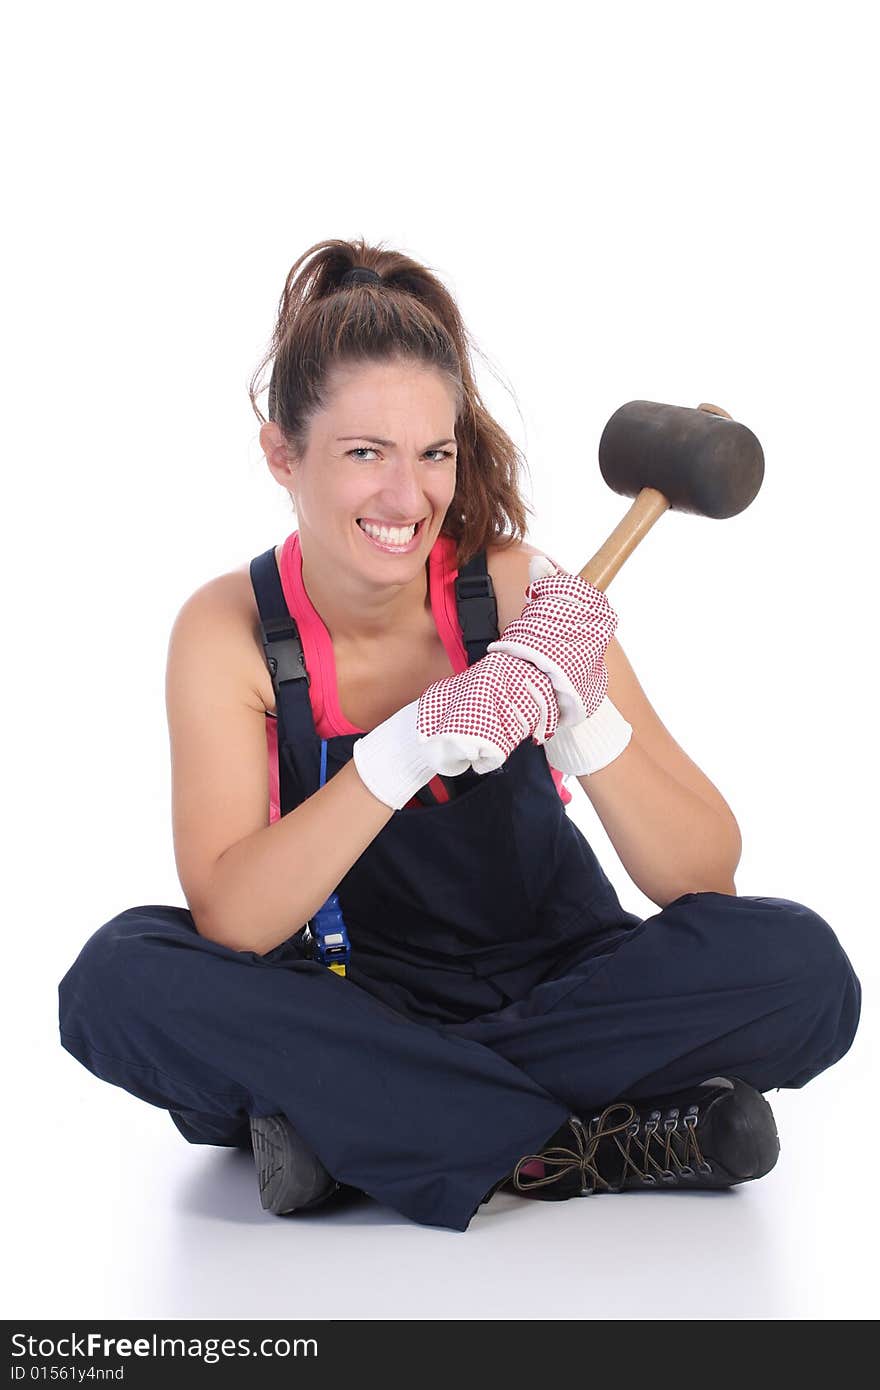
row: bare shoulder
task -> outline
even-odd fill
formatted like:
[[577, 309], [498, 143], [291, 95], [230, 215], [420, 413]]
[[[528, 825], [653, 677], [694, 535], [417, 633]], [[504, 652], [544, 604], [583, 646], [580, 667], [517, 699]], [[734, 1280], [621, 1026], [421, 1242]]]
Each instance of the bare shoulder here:
[[265, 712], [267, 687], [272, 691], [259, 633], [259, 616], [247, 565], [207, 581], [184, 601], [175, 619], [169, 641], [169, 663], [175, 652], [182, 649], [198, 651], [200, 659], [240, 684], [243, 701]]
[[505, 546], [490, 543], [486, 548], [487, 569], [492, 580], [497, 605], [499, 632], [520, 615], [526, 600], [525, 596], [529, 581], [529, 561], [531, 556], [546, 553], [530, 543], [517, 541]]

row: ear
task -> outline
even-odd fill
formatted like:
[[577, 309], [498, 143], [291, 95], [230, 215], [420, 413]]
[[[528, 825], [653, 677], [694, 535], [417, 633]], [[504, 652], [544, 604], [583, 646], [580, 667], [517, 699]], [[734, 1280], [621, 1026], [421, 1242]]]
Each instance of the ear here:
[[288, 470], [289, 452], [285, 438], [280, 428], [275, 421], [264, 423], [259, 432], [259, 442], [271, 469], [275, 473]]

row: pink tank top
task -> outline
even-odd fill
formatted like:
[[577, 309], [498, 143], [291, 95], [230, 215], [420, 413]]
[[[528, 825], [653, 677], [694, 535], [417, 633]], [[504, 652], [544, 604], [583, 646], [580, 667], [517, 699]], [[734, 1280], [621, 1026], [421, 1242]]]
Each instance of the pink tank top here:
[[[310, 677], [309, 694], [316, 733], [323, 738], [366, 732], [347, 721], [339, 706], [334, 655], [330, 634], [310, 600], [303, 583], [301, 548], [296, 530], [284, 542], [281, 553], [280, 578], [288, 609], [297, 624]], [[468, 666], [467, 654], [458, 621], [454, 585], [457, 574], [455, 540], [441, 533], [433, 547], [428, 561], [428, 583], [432, 610], [438, 631], [454, 671], [458, 673]], [[267, 713], [266, 724], [269, 775], [269, 824], [280, 818], [280, 805], [276, 716]], [[571, 801], [572, 795], [563, 784], [563, 773], [550, 767], [551, 775], [564, 805]], [[448, 792], [438, 776], [429, 784], [438, 800], [448, 800]], [[414, 798], [407, 806], [419, 807], [423, 804]]]

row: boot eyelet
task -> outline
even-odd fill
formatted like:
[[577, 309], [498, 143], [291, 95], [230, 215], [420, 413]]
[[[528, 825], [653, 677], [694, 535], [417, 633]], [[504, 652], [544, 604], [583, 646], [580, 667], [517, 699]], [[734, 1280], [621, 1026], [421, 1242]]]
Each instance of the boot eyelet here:
[[699, 1165], [699, 1171], [702, 1173], [711, 1174], [713, 1171], [712, 1164], [705, 1162]]
[[664, 1170], [660, 1175], [662, 1180], [666, 1182], [675, 1182], [675, 1174], [670, 1170]]
[[684, 1165], [680, 1170], [680, 1176], [691, 1177], [695, 1175], [693, 1168], [688, 1165]]
[[644, 1185], [656, 1185], [656, 1178], [652, 1175], [642, 1175], [641, 1180]]

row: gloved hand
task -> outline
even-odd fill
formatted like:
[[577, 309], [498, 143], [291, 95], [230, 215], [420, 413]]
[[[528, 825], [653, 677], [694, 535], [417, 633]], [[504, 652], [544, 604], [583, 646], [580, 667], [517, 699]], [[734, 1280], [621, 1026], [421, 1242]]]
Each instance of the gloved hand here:
[[551, 678], [528, 662], [502, 653], [489, 654], [456, 675], [431, 683], [419, 698], [411, 702], [353, 744], [353, 757], [361, 780], [378, 799], [394, 809], [400, 809], [437, 773], [454, 777], [471, 766], [481, 775], [498, 768], [527, 735], [540, 744], [553, 735], [557, 729], [558, 709]]
[[528, 735], [537, 744], [542, 744], [557, 731], [558, 706], [550, 678], [531, 663], [503, 653], [488, 653], [456, 676], [444, 678], [429, 686], [419, 700], [417, 731], [438, 760], [450, 760], [457, 765], [462, 758], [481, 775], [498, 767]]
[[578, 724], [595, 712], [606, 696], [608, 677], [603, 655], [618, 625], [618, 619], [605, 594], [579, 577], [563, 571], [544, 556], [532, 556], [529, 564], [530, 584], [526, 591], [527, 602], [519, 618], [509, 623], [498, 639], [488, 644], [487, 653], [503, 653], [529, 661], [550, 677], [557, 696], [560, 729]]

